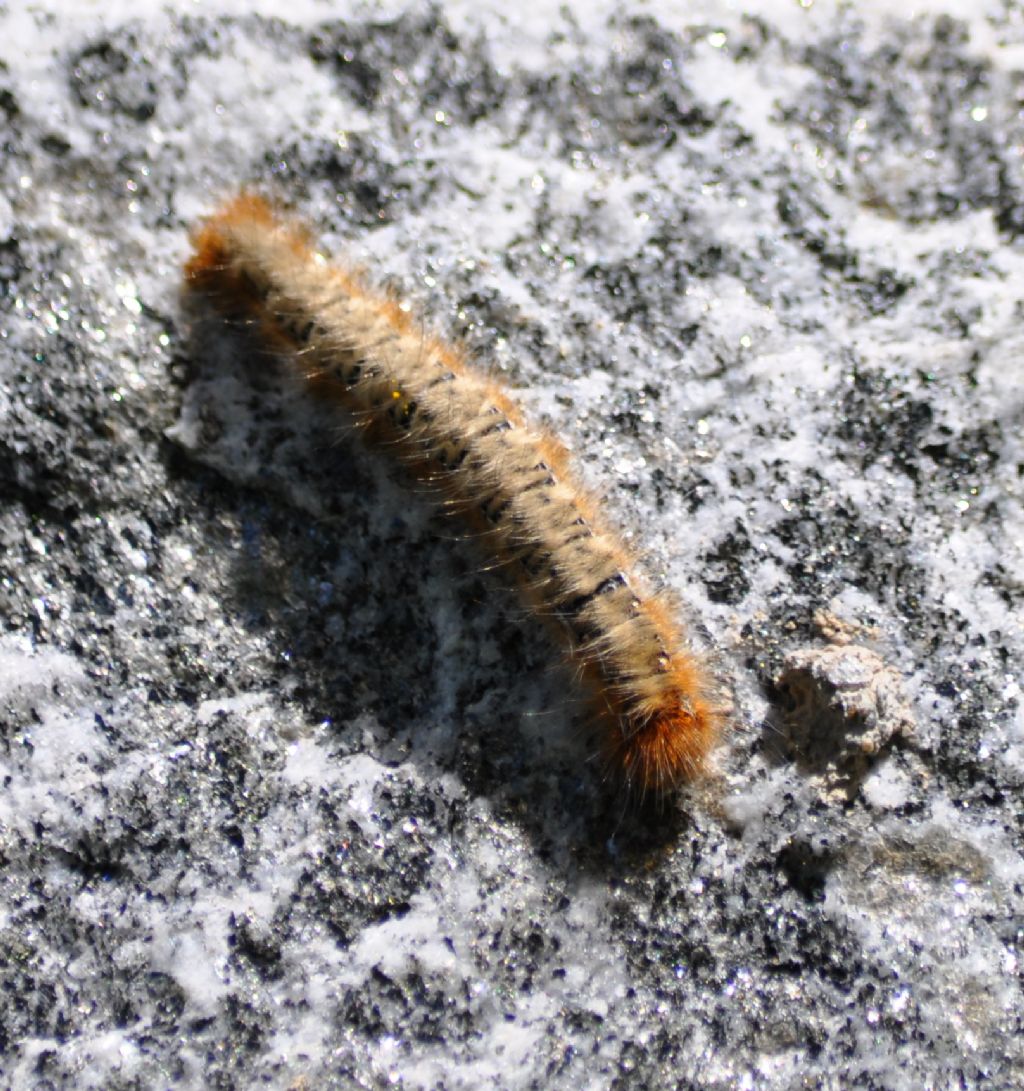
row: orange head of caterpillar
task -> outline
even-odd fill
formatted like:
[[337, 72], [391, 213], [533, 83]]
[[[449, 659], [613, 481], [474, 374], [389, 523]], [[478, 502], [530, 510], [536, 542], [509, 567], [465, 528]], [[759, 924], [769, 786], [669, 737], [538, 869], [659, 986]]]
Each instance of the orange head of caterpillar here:
[[232, 239], [237, 231], [258, 228], [265, 230], [274, 228], [277, 224], [277, 217], [267, 201], [255, 194], [243, 192], [201, 223], [192, 235], [193, 253], [185, 267], [186, 282], [191, 286], [206, 289], [212, 286], [224, 290], [225, 281], [236, 275], [235, 266], [236, 246]]
[[267, 200], [256, 194], [243, 191], [212, 215], [206, 218], [192, 234], [193, 253], [185, 266], [186, 285], [192, 289], [208, 293], [216, 299], [222, 310], [245, 312], [258, 310], [262, 302], [256, 285], [245, 270], [246, 264], [243, 255], [253, 241], [274, 237], [282, 241], [286, 250], [301, 258], [309, 258], [312, 253], [308, 233], [302, 226], [296, 225], [281, 217]]

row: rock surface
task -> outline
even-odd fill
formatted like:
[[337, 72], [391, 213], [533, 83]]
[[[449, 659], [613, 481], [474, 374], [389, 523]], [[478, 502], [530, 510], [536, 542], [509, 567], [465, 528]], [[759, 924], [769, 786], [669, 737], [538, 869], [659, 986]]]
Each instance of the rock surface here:
[[[1024, 1063], [1024, 714], [1021, 709], [1024, 509], [1024, 19], [1013, 3], [922, 3], [915, 18], [892, 19], [881, 4], [769, 3], [371, 6], [353, 3], [93, 5], [0, 5], [0, 1079], [13, 1088], [1012, 1088]], [[292, 386], [248, 337], [186, 306], [179, 291], [190, 226], [244, 183], [301, 211], [325, 242], [401, 294], [432, 328], [463, 341], [563, 438], [656, 579], [679, 595], [735, 706], [714, 779], [654, 813], [627, 809], [602, 783], [561, 653], [471, 541], [386, 458]], [[823, 790], [823, 772], [849, 758], [843, 693], [884, 670], [887, 698], [859, 708], [872, 740], [843, 791]], [[856, 652], [820, 632], [821, 612], [858, 631]], [[798, 666], [815, 699], [793, 702], [779, 681]]]

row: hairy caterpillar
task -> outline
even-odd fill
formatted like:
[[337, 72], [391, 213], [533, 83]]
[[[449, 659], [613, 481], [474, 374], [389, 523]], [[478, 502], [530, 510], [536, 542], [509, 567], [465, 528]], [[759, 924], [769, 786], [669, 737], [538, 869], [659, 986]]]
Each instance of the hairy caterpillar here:
[[532, 611], [559, 619], [571, 654], [589, 676], [600, 705], [601, 748], [607, 762], [632, 792], [660, 794], [700, 772], [720, 727], [699, 661], [687, 650], [663, 600], [645, 590], [628, 553], [569, 470], [567, 452], [557, 440], [526, 425], [522, 413], [498, 383], [470, 365], [461, 351], [428, 336], [393, 300], [365, 287], [355, 275], [328, 263], [314, 250], [306, 230], [279, 216], [261, 197], [243, 193], [201, 224], [193, 236], [194, 251], [186, 267], [187, 286], [208, 295], [222, 311], [253, 317], [267, 336], [286, 349], [298, 372], [319, 394], [342, 405], [376, 434], [392, 441], [420, 477], [442, 485], [451, 503], [467, 516], [496, 558], [514, 568]]

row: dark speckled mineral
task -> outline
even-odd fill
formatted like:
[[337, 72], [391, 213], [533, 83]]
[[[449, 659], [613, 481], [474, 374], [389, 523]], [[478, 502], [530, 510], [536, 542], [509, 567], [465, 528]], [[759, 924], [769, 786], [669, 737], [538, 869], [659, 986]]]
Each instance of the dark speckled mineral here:
[[[1015, 4], [932, 0], [900, 19], [879, 3], [642, 3], [373, 5], [359, 3], [88, 5], [0, 3], [0, 1082], [14, 1089], [357, 1088], [1013, 1089], [1024, 1065], [1024, 753], [1022, 592], [1024, 575], [1024, 22]], [[190, 226], [245, 183], [301, 211], [324, 240], [505, 378], [533, 415], [559, 432], [658, 582], [676, 592], [735, 709], [713, 780], [653, 813], [631, 810], [603, 784], [570, 670], [484, 551], [346, 421], [307, 400], [248, 329], [223, 323], [179, 293]]]

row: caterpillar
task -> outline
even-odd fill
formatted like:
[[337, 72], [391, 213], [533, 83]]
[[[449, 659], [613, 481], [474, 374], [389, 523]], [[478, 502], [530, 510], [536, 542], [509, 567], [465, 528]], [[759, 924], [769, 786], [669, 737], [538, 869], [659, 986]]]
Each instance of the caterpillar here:
[[186, 288], [209, 298], [223, 314], [250, 318], [315, 392], [349, 411], [352, 418], [397, 449], [418, 478], [441, 485], [450, 505], [462, 512], [496, 560], [512, 568], [530, 611], [557, 621], [571, 657], [588, 677], [596, 703], [599, 746], [606, 764], [630, 793], [659, 796], [702, 773], [721, 726], [701, 660], [688, 648], [664, 598], [648, 591], [629, 552], [572, 473], [566, 449], [552, 436], [528, 425], [519, 407], [499, 383], [469, 363], [465, 351], [433, 337], [392, 298], [368, 288], [359, 275], [326, 261], [315, 249], [309, 232], [256, 195], [245, 191], [196, 226], [185, 271]]

